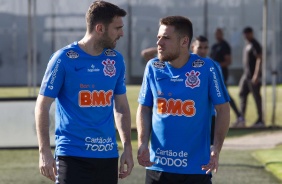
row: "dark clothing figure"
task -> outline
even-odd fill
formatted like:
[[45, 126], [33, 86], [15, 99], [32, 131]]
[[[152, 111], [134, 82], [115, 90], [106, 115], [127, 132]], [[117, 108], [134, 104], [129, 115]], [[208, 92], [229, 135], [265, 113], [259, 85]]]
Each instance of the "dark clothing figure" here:
[[[224, 58], [225, 55], [231, 55], [231, 49], [228, 43], [224, 40], [220, 41], [222, 42], [218, 42], [213, 45], [211, 49], [211, 52], [210, 57], [215, 61], [219, 62], [219, 64], [223, 63], [225, 59]], [[225, 83], [227, 82], [228, 78], [228, 67], [222, 67], [221, 65], [222, 72], [224, 79]]]
[[[250, 42], [245, 45], [243, 52], [243, 58], [244, 74], [247, 78], [251, 80], [254, 74], [257, 60], [257, 55], [261, 55], [262, 53], [262, 49], [260, 45], [257, 41], [258, 40], [252, 39]], [[259, 74], [259, 77], [261, 77], [261, 71]]]
[[[221, 40], [221, 41], [216, 43], [212, 46], [211, 51], [210, 57], [215, 61], [217, 61], [220, 65], [221, 67], [224, 80], [224, 82], [227, 88], [227, 83], [229, 74], [228, 70], [228, 66], [222, 66], [222, 63], [226, 62], [225, 60], [225, 56], [227, 55], [231, 55], [231, 49], [229, 45], [225, 40]], [[230, 95], [230, 102], [229, 102], [231, 107], [234, 111], [237, 117], [237, 121], [236, 122], [240, 121], [244, 121], [232, 97]]]
[[243, 64], [244, 72], [242, 78], [241, 76], [240, 85], [240, 90], [241, 108], [242, 114], [245, 115], [247, 102], [247, 97], [250, 92], [253, 94], [256, 105], [258, 116], [258, 120], [254, 123], [262, 123], [262, 101], [260, 93], [261, 83], [261, 71], [259, 74], [259, 79], [257, 83], [253, 83], [252, 80], [255, 70], [257, 62], [257, 56], [262, 54], [262, 49], [259, 43], [254, 39], [251, 39], [245, 46], [243, 52]]

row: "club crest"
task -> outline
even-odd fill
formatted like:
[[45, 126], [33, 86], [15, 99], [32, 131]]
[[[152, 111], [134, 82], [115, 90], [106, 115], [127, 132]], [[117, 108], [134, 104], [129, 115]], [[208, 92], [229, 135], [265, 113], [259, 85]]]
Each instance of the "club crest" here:
[[159, 62], [154, 62], [153, 65], [155, 68], [163, 69], [165, 67], [165, 63], [161, 61], [157, 61]]
[[79, 56], [79, 54], [78, 53], [71, 50], [66, 53], [66, 54], [69, 58], [74, 59], [78, 58]]
[[185, 74], [187, 78], [186, 79], [185, 83], [186, 87], [189, 87], [193, 89], [193, 88], [201, 86], [200, 85], [200, 80], [198, 76], [200, 75], [200, 72], [192, 70], [191, 72], [188, 72]]
[[104, 52], [106, 56], [116, 56], [117, 55], [116, 52], [110, 49], [108, 49]]
[[205, 62], [202, 60], [199, 59], [195, 60], [192, 64], [193, 67], [198, 68], [203, 66]]
[[109, 76], [111, 77], [115, 75], [116, 73], [115, 62], [114, 60], [106, 59], [108, 60], [103, 60], [102, 63], [104, 66], [104, 67], [103, 71], [105, 76]]

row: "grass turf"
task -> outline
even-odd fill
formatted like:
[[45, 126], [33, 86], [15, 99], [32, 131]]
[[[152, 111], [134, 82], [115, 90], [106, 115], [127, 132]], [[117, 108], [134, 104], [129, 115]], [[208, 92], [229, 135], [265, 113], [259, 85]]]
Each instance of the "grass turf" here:
[[[250, 184], [254, 183], [275, 184], [279, 184], [279, 181], [269, 173], [264, 171], [264, 165], [260, 163], [252, 157], [252, 151], [250, 150], [245, 151], [239, 150], [222, 150], [220, 157], [220, 163], [219, 172], [213, 176], [213, 183], [218, 184]], [[0, 150], [0, 183], [7, 184], [36, 184], [40, 183], [45, 184], [54, 183], [44, 177], [39, 173], [38, 166], [38, 153], [37, 149], [33, 149], [23, 150], [16, 149], [14, 150]], [[134, 168], [131, 174], [127, 179], [119, 180], [119, 184], [143, 184], [145, 175], [145, 169], [137, 164], [137, 140], [136, 131], [132, 131], [132, 136], [133, 156], [135, 164]], [[234, 130], [231, 136], [236, 136], [236, 132], [239, 132]], [[121, 152], [123, 150], [120, 148]]]
[[[214, 174], [213, 183], [218, 184], [250, 184], [254, 183], [273, 184], [277, 184], [281, 183], [269, 173], [264, 171], [264, 166], [255, 160], [251, 155], [251, 151], [223, 150], [220, 157], [220, 163], [219, 172], [216, 174]], [[39, 173], [38, 166], [38, 151], [34, 149], [35, 150], [0, 150], [0, 183], [7, 184], [36, 184], [40, 183], [45, 184], [49, 184], [54, 183], [44, 177]], [[137, 149], [137, 145], [136, 141], [133, 141], [133, 152], [134, 156], [135, 166], [131, 174], [127, 179], [119, 180], [119, 184], [144, 184], [145, 170], [144, 168], [138, 165], [136, 158]]]
[[272, 173], [279, 179], [282, 181], [282, 145], [279, 146], [273, 149], [261, 150], [254, 151], [252, 155], [265, 166], [266, 169]]

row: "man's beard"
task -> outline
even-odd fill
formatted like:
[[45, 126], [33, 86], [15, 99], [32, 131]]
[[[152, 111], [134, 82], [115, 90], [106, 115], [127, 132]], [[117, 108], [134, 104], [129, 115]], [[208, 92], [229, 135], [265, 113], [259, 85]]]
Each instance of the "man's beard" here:
[[[108, 34], [107, 30], [104, 34], [103, 38], [100, 40], [100, 43], [104, 49], [105, 48], [113, 49], [117, 46], [116, 45], [112, 39], [111, 41], [111, 39], [108, 35]], [[116, 39], [116, 42], [118, 39], [120, 38]]]
[[179, 52], [173, 52], [175, 53], [171, 53], [166, 55], [162, 55], [158, 53], [158, 59], [161, 61], [168, 61], [166, 62], [171, 61], [172, 61], [179, 57]]

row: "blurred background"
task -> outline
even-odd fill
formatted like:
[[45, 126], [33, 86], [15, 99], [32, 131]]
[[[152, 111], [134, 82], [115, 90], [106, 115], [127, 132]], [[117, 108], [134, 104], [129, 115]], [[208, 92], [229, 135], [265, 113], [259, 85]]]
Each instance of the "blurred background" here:
[[[214, 33], [215, 29], [219, 27], [223, 29], [226, 41], [230, 43], [232, 50], [232, 59], [233, 63], [230, 67], [230, 77], [228, 81], [230, 85], [237, 85], [242, 72], [242, 52], [244, 43], [242, 31], [244, 27], [249, 26], [253, 27], [256, 38], [263, 46], [266, 51], [266, 82], [271, 83], [272, 70], [273, 65], [279, 74], [282, 69], [282, 53], [277, 51], [282, 50], [282, 0], [179, 0], [175, 1], [167, 0], [109, 0], [125, 9], [128, 13], [124, 20], [124, 36], [118, 43], [117, 49], [124, 55], [127, 66], [127, 84], [140, 84], [146, 63], [140, 55], [141, 50], [149, 47], [156, 46], [156, 37], [158, 29], [158, 22], [160, 18], [170, 15], [182, 15], [190, 18], [193, 23], [194, 29], [194, 36], [204, 35], [209, 39], [210, 45], [215, 43]], [[9, 1], [5, 0], [0, 0], [0, 86], [38, 86], [40, 84], [49, 59], [52, 53], [61, 48], [83, 37], [85, 32], [85, 13], [93, 0], [85, 0], [77, 2], [77, 0], [50, 0], [46, 1], [32, 0], [13, 0]], [[263, 45], [263, 36], [264, 32], [266, 36], [266, 45]], [[263, 30], [263, 18], [266, 17], [266, 26]], [[277, 82], [281, 84], [281, 76], [278, 75]]]

